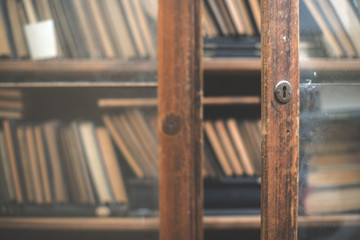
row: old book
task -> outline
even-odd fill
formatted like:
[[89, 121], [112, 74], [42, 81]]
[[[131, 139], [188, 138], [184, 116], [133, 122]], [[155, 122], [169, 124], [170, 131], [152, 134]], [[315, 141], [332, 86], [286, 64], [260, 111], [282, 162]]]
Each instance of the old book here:
[[0, 100], [0, 109], [6, 109], [8, 110], [19, 111], [23, 110], [23, 103], [21, 101], [7, 100]]
[[113, 193], [115, 202], [118, 203], [127, 203], [128, 201], [124, 182], [122, 176], [120, 166], [117, 160], [115, 152], [109, 135], [106, 129], [102, 127], [98, 127], [96, 130], [97, 136], [99, 140], [100, 149], [102, 154], [107, 175], [110, 181], [110, 185]]
[[110, 115], [104, 115], [103, 118], [105, 125], [109, 131], [117, 146], [127, 162], [135, 174], [138, 178], [142, 178], [144, 177], [144, 173], [132, 154], [127, 147], [124, 141], [124, 140], [117, 130], [112, 120], [109, 116]]
[[89, 58], [88, 41], [84, 38], [83, 29], [80, 24], [77, 15], [74, 11], [74, 6], [73, 1], [60, 1], [67, 24], [69, 26], [69, 30], [78, 53], [79, 58]]
[[343, 165], [348, 165], [360, 163], [360, 152], [358, 151], [349, 151], [351, 152], [340, 153], [320, 154], [316, 154], [310, 155], [307, 161], [310, 167], [313, 168], [331, 167]]
[[316, 22], [320, 28], [324, 36], [324, 41], [330, 46], [327, 48], [328, 52], [331, 56], [340, 57], [344, 56], [344, 52], [342, 50], [340, 45], [323, 17], [315, 2], [311, 0], [304, 0], [305, 5], [306, 5]]
[[245, 34], [245, 27], [243, 23], [240, 15], [235, 2], [237, 0], [224, 0], [225, 2], [230, 15], [238, 34], [241, 35]]
[[248, 121], [244, 121], [241, 127], [240, 126], [240, 131], [243, 131], [241, 135], [247, 139], [247, 140], [245, 144], [247, 143], [248, 148], [247, 146], [249, 153], [250, 151], [251, 159], [254, 163], [256, 174], [259, 176], [261, 172], [261, 150], [256, 141], [255, 136], [258, 133], [252, 128], [252, 124]]
[[11, 164], [9, 156], [7, 147], [5, 134], [3, 130], [0, 130], [0, 149], [2, 170], [1, 175], [4, 176], [4, 180], [6, 184], [7, 188], [7, 192], [6, 197], [9, 202], [17, 201], [16, 200], [16, 194], [13, 176], [12, 175]]
[[258, 32], [261, 33], [261, 11], [260, 7], [259, 0], [249, 0], [249, 3], [251, 10], [253, 16], [257, 27]]
[[122, 58], [129, 59], [136, 57], [136, 51], [130, 36], [130, 33], [125, 20], [120, 4], [117, 0], [108, 0], [103, 2], [105, 10], [109, 17], [108, 23], [112, 32], [114, 33], [114, 40], [117, 45], [118, 50], [121, 54]]
[[48, 173], [49, 166], [48, 168], [48, 162], [46, 158], [44, 143], [44, 140], [41, 127], [37, 125], [34, 129], [35, 140], [37, 151], [40, 170], [40, 180], [41, 182], [44, 195], [44, 203], [49, 204], [53, 201], [52, 200], [50, 185], [50, 181]]
[[0, 111], [0, 118], [11, 119], [21, 119], [22, 117], [22, 113], [17, 111], [1, 110]]
[[72, 122], [70, 126], [69, 133], [70, 134], [72, 135], [71, 140], [72, 138], [71, 144], [72, 144], [75, 151], [76, 156], [74, 156], [78, 161], [79, 166], [81, 173], [82, 180], [84, 187], [85, 188], [87, 197], [86, 196], [87, 203], [91, 204], [95, 204], [95, 195], [90, 175], [89, 168], [86, 161], [85, 156], [80, 137], [79, 128], [77, 122]]
[[27, 126], [25, 130], [26, 138], [27, 151], [29, 158], [28, 156], [32, 180], [35, 199], [35, 203], [40, 204], [44, 202], [41, 179], [40, 178], [40, 169], [36, 148], [33, 130], [31, 126]]
[[135, 19], [137, 19], [140, 31], [142, 35], [143, 40], [147, 50], [148, 55], [152, 58], [156, 58], [157, 54], [156, 48], [157, 49], [156, 45], [151, 34], [151, 29], [147, 19], [143, 8], [140, 2], [140, 0], [134, 0], [132, 1], [127, 1], [131, 4], [135, 14]]
[[139, 111], [140, 110], [127, 110], [125, 114], [131, 127], [132, 127], [142, 145], [146, 155], [148, 156], [154, 169], [157, 170], [158, 166], [157, 144], [156, 144], [155, 140], [152, 135]]
[[221, 15], [225, 22], [230, 35], [234, 35], [236, 34], [236, 30], [233, 24], [233, 23], [230, 18], [229, 14], [225, 5], [224, 0], [218, 0], [218, 5], [220, 8]]
[[235, 174], [235, 175], [239, 176], [243, 175], [243, 170], [238, 157], [235, 151], [233, 144], [230, 139], [229, 135], [227, 131], [223, 120], [217, 120], [215, 123], [215, 127], [219, 137], [221, 143], [225, 152], [228, 157], [229, 162]]
[[238, 10], [243, 21], [245, 25], [245, 31], [246, 35], [247, 35], [251, 36], [255, 34], [255, 30], [253, 25], [251, 19], [247, 6], [245, 0], [237, 0]]
[[354, 45], [357, 55], [358, 56], [360, 56], [360, 34], [359, 36], [360, 28], [360, 21], [355, 12], [353, 7], [350, 4], [348, 0], [341, 1], [335, 0], [330, 0], [330, 4], [331, 3], [341, 22], [346, 32]]
[[219, 31], [217, 29], [216, 25], [214, 21], [210, 15], [208, 8], [203, 4], [201, 9], [202, 19], [202, 25], [204, 29], [205, 33], [202, 34], [209, 37], [215, 37], [219, 35]]
[[11, 0], [7, 0], [7, 9], [9, 17], [10, 22], [10, 26], [12, 30], [13, 37], [16, 50], [16, 56], [19, 58], [25, 58], [29, 57], [29, 53], [27, 48], [22, 24], [21, 24], [19, 16], [17, 9], [16, 1]]
[[128, 29], [130, 34], [131, 32], [133, 42], [136, 47], [139, 57], [143, 58], [147, 56], [147, 51], [141, 35], [139, 24], [137, 22], [136, 18], [135, 13], [132, 7], [131, 1], [127, 0], [120, 0], [121, 5], [123, 9], [124, 14], [124, 18], [128, 24]]
[[75, 41], [75, 39], [72, 33], [70, 24], [67, 20], [67, 16], [63, 7], [61, 3], [61, 1], [53, 0], [49, 0], [51, 4], [52, 2], [51, 8], [53, 8], [55, 13], [56, 13], [59, 24], [59, 27], [61, 27], [63, 36], [66, 44], [69, 50], [70, 55], [74, 58], [78, 58], [82, 56], [81, 55]]
[[[95, 25], [94, 26], [98, 32], [99, 33], [98, 35], [101, 45], [104, 50], [104, 55], [108, 58], [112, 58], [116, 57], [117, 54], [112, 42], [111, 43], [110, 35], [105, 25], [105, 21], [104, 17], [109, 17], [107, 16], [103, 16], [102, 12], [101, 14], [101, 9], [100, 4], [106, 4], [103, 2], [108, 2], [106, 1], [102, 1], [103, 3], [99, 2], [96, 0], [90, 0], [88, 1], [87, 1], [89, 8], [88, 12], [90, 13], [88, 19], [88, 21], [94, 21]], [[94, 29], [92, 29], [93, 33]]]
[[102, 157], [99, 151], [99, 147], [97, 137], [96, 139], [95, 129], [93, 124], [89, 122], [84, 122], [79, 124], [80, 135], [85, 152], [86, 159], [89, 167], [91, 176], [94, 183], [95, 189], [98, 199], [101, 204], [109, 203], [113, 202], [111, 190], [110, 191], [108, 180], [105, 171]]
[[219, 8], [217, 0], [207, 0], [209, 7], [215, 18], [217, 23], [218, 24], [221, 31], [223, 35], [229, 35], [229, 31], [226, 25], [226, 23], [224, 19], [223, 20], [220, 10], [220, 6]]
[[343, 27], [340, 22], [334, 10], [331, 6], [329, 2], [326, 0], [318, 0], [318, 3], [326, 18], [333, 30], [336, 37], [337, 37], [343, 48], [345, 50], [346, 56], [350, 57], [354, 57], [356, 56], [356, 52], [349, 38], [345, 32]]
[[18, 100], [21, 99], [22, 95], [20, 90], [12, 89], [6, 89], [2, 88], [4, 89], [0, 89], [0, 98], [3, 99], [9, 99], [7, 100], [11, 99], [16, 100], [14, 99]]
[[247, 122], [245, 121], [239, 124], [239, 130], [245, 145], [245, 147], [250, 157], [251, 163], [252, 161], [252, 167], [253, 165], [255, 171], [255, 175], [259, 176], [261, 172], [261, 167], [259, 161], [257, 152], [255, 148], [254, 141], [251, 132], [249, 132], [248, 128], [245, 123]]
[[205, 121], [204, 126], [205, 132], [213, 149], [222, 168], [226, 176], [232, 176], [234, 173], [230, 165], [226, 155], [220, 142], [213, 125], [211, 121]]
[[308, 154], [337, 154], [349, 152], [356, 151], [360, 150], [360, 142], [351, 140], [345, 140], [338, 141], [340, 140], [336, 140], [334, 141], [318, 142], [314, 142], [307, 144], [304, 145], [304, 151]]
[[255, 174], [255, 170], [248, 152], [246, 148], [245, 144], [236, 121], [235, 119], [228, 119], [227, 121], [227, 125], [231, 137], [241, 161], [245, 174], [249, 176], [253, 176]]
[[157, 177], [157, 169], [152, 165], [151, 161], [146, 154], [138, 138], [134, 132], [134, 131], [127, 120], [124, 115], [121, 115], [117, 117], [113, 117], [114, 120], [120, 135], [124, 136], [125, 142], [128, 147], [133, 153], [136, 158], [137, 161], [142, 168], [144, 173], [149, 177]]
[[37, 19], [34, 7], [32, 0], [22, 0], [24, 7], [27, 18], [27, 22], [30, 24], [36, 23], [37, 21]]
[[11, 55], [10, 45], [7, 36], [6, 27], [5, 25], [4, 18], [2, 10], [2, 6], [0, 6], [0, 57], [3, 56], [10, 57]]
[[71, 159], [71, 163], [73, 167], [75, 176], [75, 179], [78, 185], [78, 189], [80, 201], [81, 203], [88, 204], [90, 201], [88, 194], [89, 189], [87, 189], [87, 184], [85, 180], [84, 175], [88, 172], [88, 168], [86, 166], [86, 162], [84, 168], [85, 169], [82, 169], [84, 164], [80, 163], [84, 160], [80, 158], [80, 156], [78, 152], [82, 150], [81, 149], [77, 149], [77, 145], [75, 141], [75, 135], [72, 130], [71, 126], [64, 128], [64, 133], [66, 136], [68, 146], [70, 153]]
[[338, 213], [342, 212], [359, 211], [360, 209], [360, 201], [359, 203], [360, 195], [360, 186], [351, 186], [353, 187], [339, 188], [329, 188], [314, 190], [306, 194], [304, 201], [304, 205], [306, 213], [310, 215], [321, 214]]
[[21, 189], [19, 176], [17, 163], [14, 146], [14, 138], [12, 129], [10, 122], [11, 121], [5, 120], [3, 122], [3, 127], [5, 135], [8, 154], [8, 155], [10, 162], [11, 172], [13, 180], [15, 192], [16, 200], [19, 203], [23, 203], [23, 197]]
[[44, 130], [46, 142], [47, 147], [49, 151], [50, 163], [50, 171], [51, 182], [53, 183], [54, 201], [56, 203], [64, 203], [68, 202], [68, 198], [67, 189], [64, 178], [63, 173], [62, 159], [61, 158], [58, 146], [57, 137], [56, 133], [58, 124], [55, 122], [48, 122], [44, 124]]
[[72, 56], [72, 55], [70, 47], [68, 42], [67, 41], [65, 33], [65, 30], [62, 23], [63, 20], [60, 18], [62, 17], [57, 10], [57, 9], [54, 3], [54, 0], [47, 0], [47, 2], [53, 18], [54, 20], [55, 30], [59, 41], [59, 45], [61, 49], [61, 56], [67, 58], [73, 57]]
[[86, 11], [84, 2], [81, 0], [73, 0], [75, 11], [78, 18], [79, 23], [80, 27], [83, 31], [84, 37], [87, 43], [91, 59], [92, 58], [97, 58], [102, 55], [100, 55], [96, 45], [95, 39], [93, 37], [90, 31], [94, 31], [93, 26], [91, 29], [90, 27], [90, 23], [86, 18]]
[[[15, 196], [14, 192], [14, 188], [9, 181], [10, 181], [11, 177], [9, 176], [10, 172], [10, 171], [6, 169], [10, 168], [6, 166], [7, 156], [5, 142], [5, 137], [3, 131], [0, 131], [0, 189], [0, 204], [4, 205], [13, 202], [15, 198], [14, 197]], [[13, 199], [10, 198], [11, 193], [13, 197], [12, 197]]]
[[308, 187], [337, 187], [349, 185], [360, 185], [360, 161], [357, 165], [347, 165], [332, 167], [325, 168], [314, 170], [309, 172], [307, 177]]
[[22, 166], [22, 171], [21, 173], [23, 177], [24, 181], [24, 197], [26, 201], [31, 203], [35, 202], [35, 191], [33, 188], [33, 186], [31, 174], [31, 170], [29, 156], [27, 149], [26, 135], [25, 131], [25, 127], [21, 126], [17, 126], [17, 139], [19, 147], [20, 155], [20, 163]]
[[72, 158], [70, 148], [71, 148], [69, 139], [67, 138], [66, 131], [65, 132], [63, 128], [61, 129], [60, 129], [58, 134], [59, 138], [59, 147], [60, 153], [62, 157], [63, 162], [62, 160], [63, 165], [65, 180], [67, 184], [69, 192], [69, 201], [73, 203], [79, 204], [83, 203], [82, 199], [81, 198], [81, 193], [80, 184], [77, 180], [76, 177], [77, 173], [74, 164], [77, 160]]

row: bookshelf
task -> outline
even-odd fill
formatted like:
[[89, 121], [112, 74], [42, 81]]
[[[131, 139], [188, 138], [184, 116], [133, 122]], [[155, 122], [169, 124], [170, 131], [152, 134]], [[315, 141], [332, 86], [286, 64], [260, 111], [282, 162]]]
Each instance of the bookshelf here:
[[[157, 71], [159, 62], [155, 58], [139, 57], [124, 59], [119, 57], [111, 59], [104, 58], [80, 58], [66, 57], [58, 59], [35, 61], [20, 59], [0, 59], [0, 89], [20, 89], [24, 95], [32, 95], [26, 99], [31, 102], [35, 98], [37, 103], [44, 101], [45, 110], [30, 104], [28, 112], [32, 112], [24, 122], [27, 126], [62, 115], [66, 122], [89, 118], [98, 125], [104, 125], [101, 119], [103, 115], [108, 113], [112, 117], [118, 117], [123, 108], [137, 108], [152, 111], [158, 106], [157, 91], [159, 84], [157, 80], [158, 75]], [[204, 41], [204, 54], [202, 66], [204, 75], [204, 96], [202, 100], [204, 111], [205, 120], [215, 124], [217, 120], [226, 121], [232, 118], [237, 119], [239, 125], [244, 120], [257, 120], [264, 109], [260, 109], [261, 98], [260, 93], [261, 61], [259, 57], [259, 34], [261, 30], [254, 16], [250, 15], [253, 27], [253, 33], [245, 33], [251, 36], [251, 46], [252, 52], [246, 55], [228, 56], [222, 52], [213, 52], [211, 38]], [[157, 231], [160, 225], [158, 217], [134, 217], [126, 213], [120, 216], [108, 218], [90, 217], [26, 217], [22, 216], [0, 217], [0, 229], [57, 230], [69, 231], [76, 230], [84, 231], [90, 228], [97, 231]], [[339, 78], [356, 78], [360, 70], [360, 61], [356, 56], [348, 57], [343, 48], [343, 53], [338, 56], [308, 56], [300, 60], [300, 75], [305, 78], [315, 73], [326, 76], [333, 75], [332, 82]], [[205, 216], [203, 226], [205, 230], [220, 231], [234, 230], [239, 232], [251, 229], [260, 230], [261, 217], [257, 214], [250, 215], [242, 214], [232, 216]], [[321, 216], [299, 216], [298, 221], [300, 228], [339, 228], [343, 226], [359, 227], [360, 223], [360, 214], [347, 214], [341, 213], [337, 215]], [[229, 37], [232, 30], [238, 38], [241, 29], [239, 24], [229, 32], [227, 19], [223, 25], [213, 37]], [[59, 100], [66, 103], [57, 111], [45, 111], [55, 102]], [[216, 9], [217, 1], [206, 0], [207, 15]], [[217, 43], [219, 48], [235, 43], [226, 41]], [[82, 101], [77, 102], [76, 93], [86, 94]], [[246, 5], [248, 11], [255, 16], [254, 7]], [[236, 18], [236, 13], [229, 11], [230, 17]], [[53, 92], [46, 97], [42, 97], [42, 93]], [[221, 13], [216, 18], [215, 22], [221, 21]], [[219, 6], [222, 12], [227, 5]], [[70, 112], [65, 109], [73, 104]], [[72, 97], [68, 99], [66, 94], [70, 92]], [[227, 4], [235, 1], [222, 1]], [[215, 33], [210, 30], [207, 35]], [[236, 48], [244, 48], [242, 44]], [[235, 37], [235, 42], [241, 40]], [[255, 0], [248, 3], [253, 5]], [[123, 95], [131, 96], [126, 99]], [[163, 86], [169, 82], [162, 82]], [[98, 91], [103, 94], [94, 94]], [[237, 179], [233, 176], [228, 179]], [[281, 116], [280, 121], [285, 118]]]

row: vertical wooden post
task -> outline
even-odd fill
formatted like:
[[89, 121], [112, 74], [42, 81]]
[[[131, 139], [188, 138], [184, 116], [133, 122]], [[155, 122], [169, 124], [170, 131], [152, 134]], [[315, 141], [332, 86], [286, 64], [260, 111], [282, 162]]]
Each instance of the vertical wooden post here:
[[[262, 199], [261, 236], [262, 240], [292, 240], [297, 238], [298, 194], [299, 131], [299, 48], [299, 0], [262, 0], [262, 105], [261, 109], [262, 115]], [[288, 80], [292, 86], [292, 96], [289, 102], [285, 104], [279, 103], [275, 97], [274, 90], [277, 83], [282, 80]]]
[[202, 83], [201, 50], [202, 49], [200, 0], [159, 0], [158, 47], [159, 45], [158, 64], [159, 126], [159, 165], [160, 169], [159, 178], [160, 240], [203, 240], [202, 217], [202, 200], [203, 196], [201, 171], [203, 146], [202, 137]]

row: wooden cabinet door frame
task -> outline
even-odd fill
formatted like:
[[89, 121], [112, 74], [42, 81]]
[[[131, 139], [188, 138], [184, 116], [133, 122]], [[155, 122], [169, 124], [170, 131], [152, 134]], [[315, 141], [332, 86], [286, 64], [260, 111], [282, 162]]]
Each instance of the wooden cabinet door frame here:
[[[262, 130], [262, 169], [261, 234], [261, 240], [292, 240], [297, 238], [298, 194], [299, 148], [299, 0], [262, 0], [262, 30], [261, 41], [262, 57], [261, 90], [262, 97], [261, 108]], [[292, 95], [288, 103], [283, 104], [276, 99], [274, 91], [278, 81], [287, 80], [292, 86]]]
[[203, 240], [202, 214], [203, 208], [202, 165], [203, 159], [202, 112], [202, 68], [201, 61], [202, 57], [201, 14], [201, 8], [202, 0], [159, 0], [158, 47], [158, 72], [159, 120], [158, 124], [159, 130], [159, 190], [160, 240]]

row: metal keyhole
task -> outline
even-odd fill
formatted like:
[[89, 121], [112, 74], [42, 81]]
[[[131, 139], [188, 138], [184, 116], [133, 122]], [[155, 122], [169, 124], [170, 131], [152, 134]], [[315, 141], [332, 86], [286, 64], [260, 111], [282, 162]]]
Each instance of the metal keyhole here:
[[278, 101], [283, 104], [288, 103], [290, 99], [292, 94], [292, 88], [289, 82], [285, 80], [282, 80], [276, 85], [275, 90], [275, 96]]

